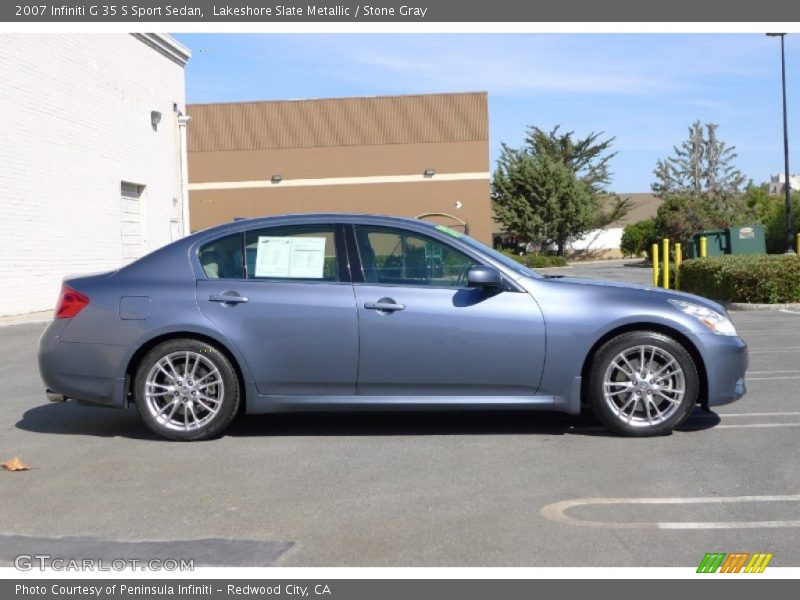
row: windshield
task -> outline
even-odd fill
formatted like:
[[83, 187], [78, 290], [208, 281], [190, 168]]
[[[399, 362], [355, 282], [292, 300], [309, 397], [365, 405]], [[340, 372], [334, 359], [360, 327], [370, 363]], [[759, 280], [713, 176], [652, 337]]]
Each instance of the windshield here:
[[499, 262], [511, 270], [522, 275], [537, 278], [544, 277], [513, 259], [476, 240], [468, 235], [438, 224], [435, 228], [456, 238], [467, 245]]

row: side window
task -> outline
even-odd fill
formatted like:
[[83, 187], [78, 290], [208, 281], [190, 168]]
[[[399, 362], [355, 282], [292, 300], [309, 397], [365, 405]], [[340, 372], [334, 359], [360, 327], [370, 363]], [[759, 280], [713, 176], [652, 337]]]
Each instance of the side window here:
[[478, 263], [464, 253], [446, 244], [419, 234], [396, 229], [365, 226], [356, 226], [356, 237], [365, 281], [369, 283], [378, 283], [412, 285], [427, 285], [437, 287], [462, 287], [466, 285], [466, 275], [469, 268]]
[[248, 279], [290, 279], [313, 280], [336, 282], [340, 281], [338, 260], [336, 249], [334, 227], [325, 225], [311, 225], [307, 226], [291, 226], [253, 230], [245, 232], [245, 253]]
[[238, 233], [207, 243], [199, 249], [199, 260], [207, 279], [244, 279], [242, 253], [242, 235]]

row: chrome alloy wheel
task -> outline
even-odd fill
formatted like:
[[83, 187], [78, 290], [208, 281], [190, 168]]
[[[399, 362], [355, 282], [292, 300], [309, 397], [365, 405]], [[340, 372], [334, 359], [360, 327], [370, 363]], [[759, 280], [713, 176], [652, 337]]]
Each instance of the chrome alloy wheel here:
[[613, 414], [622, 422], [632, 426], [643, 427], [655, 426], [671, 418], [681, 405], [686, 391], [686, 382], [683, 370], [675, 357], [662, 348], [650, 345], [641, 345], [628, 348], [613, 358], [605, 372], [603, 380], [603, 398]]
[[148, 410], [159, 424], [173, 430], [189, 431], [201, 428], [216, 417], [224, 399], [224, 386], [221, 373], [210, 359], [197, 352], [185, 351], [169, 353], [157, 361], [149, 371], [145, 383], [145, 401]]

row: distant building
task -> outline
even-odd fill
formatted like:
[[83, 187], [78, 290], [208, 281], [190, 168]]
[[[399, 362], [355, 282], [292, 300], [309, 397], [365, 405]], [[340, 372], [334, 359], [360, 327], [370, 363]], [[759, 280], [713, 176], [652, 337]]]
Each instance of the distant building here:
[[[769, 194], [778, 194], [783, 193], [784, 190], [785, 174], [779, 174], [777, 175], [771, 175], [770, 179]], [[790, 190], [800, 190], [800, 174], [790, 174], [789, 178], [790, 182]]]
[[357, 212], [426, 218], [464, 231], [484, 242], [491, 243], [492, 226], [489, 187], [488, 110], [487, 93], [466, 93], [205, 104], [190, 105], [187, 110], [193, 121], [188, 129], [191, 225], [194, 231], [237, 218], [312, 212]]
[[581, 255], [593, 258], [617, 258], [622, 257], [620, 245], [624, 227], [629, 224], [655, 216], [661, 201], [658, 197], [651, 193], [631, 193], [618, 195], [622, 198], [630, 198], [634, 207], [627, 215], [605, 228], [592, 231], [586, 235], [572, 242], [569, 247], [569, 252], [574, 255]]
[[185, 92], [184, 67], [191, 53], [170, 36], [159, 34], [0, 34], [0, 165], [0, 238], [3, 242], [0, 276], [4, 283], [0, 304], [0, 316], [47, 310], [54, 306], [64, 275], [112, 270], [182, 235], [179, 112], [184, 110]]

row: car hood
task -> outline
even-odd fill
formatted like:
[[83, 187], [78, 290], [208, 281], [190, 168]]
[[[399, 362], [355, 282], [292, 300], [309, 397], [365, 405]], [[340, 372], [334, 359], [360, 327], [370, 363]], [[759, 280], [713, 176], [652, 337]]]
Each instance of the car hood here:
[[658, 294], [667, 299], [681, 300], [701, 305], [723, 314], [727, 314], [725, 308], [717, 302], [692, 294], [675, 290], [668, 290], [650, 285], [637, 284], [615, 281], [556, 275], [557, 276], [545, 276], [545, 281], [557, 285], [569, 285], [618, 288], [629, 290], [633, 294], [639, 295], [644, 294]]

